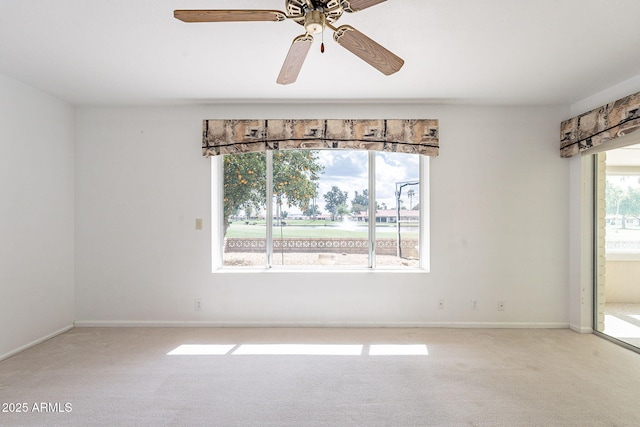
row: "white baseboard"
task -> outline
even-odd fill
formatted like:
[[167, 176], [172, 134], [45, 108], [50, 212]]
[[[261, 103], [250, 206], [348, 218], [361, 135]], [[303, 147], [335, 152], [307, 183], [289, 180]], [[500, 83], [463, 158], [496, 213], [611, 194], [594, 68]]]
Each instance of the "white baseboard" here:
[[107, 321], [85, 320], [74, 322], [75, 327], [200, 327], [223, 328], [270, 328], [284, 327], [297, 328], [313, 327], [320, 328], [474, 328], [497, 329], [569, 329], [569, 323], [520, 322], [389, 322], [385, 323], [371, 322], [283, 322], [233, 321], [229, 322], [221, 321]]
[[73, 328], [75, 325], [69, 325], [56, 331], [41, 338], [33, 341], [27, 344], [7, 353], [0, 356], [0, 361], [4, 360], [12, 356], [25, 350], [48, 340], [56, 336], [66, 332]]
[[579, 326], [571, 324], [570, 323], [569, 327], [572, 331], [583, 334], [589, 334], [593, 333], [593, 329], [590, 327]]

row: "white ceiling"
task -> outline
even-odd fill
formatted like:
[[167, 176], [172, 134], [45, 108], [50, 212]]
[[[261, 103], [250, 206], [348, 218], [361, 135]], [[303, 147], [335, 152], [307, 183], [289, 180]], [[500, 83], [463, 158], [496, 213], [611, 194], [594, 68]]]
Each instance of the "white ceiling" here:
[[344, 14], [337, 24], [350, 24], [406, 60], [403, 69], [388, 78], [335, 43], [330, 30], [325, 31], [326, 53], [320, 54], [318, 36], [296, 83], [285, 87], [274, 83], [293, 37], [303, 33], [302, 27], [292, 21], [259, 23], [184, 23], [173, 18], [173, 9], [216, 9], [239, 8], [284, 10], [284, 0], [0, 0], [0, 72], [76, 104], [153, 104], [234, 100], [367, 100], [533, 104], [569, 104], [640, 74], [640, 0], [390, 0], [355, 14]]

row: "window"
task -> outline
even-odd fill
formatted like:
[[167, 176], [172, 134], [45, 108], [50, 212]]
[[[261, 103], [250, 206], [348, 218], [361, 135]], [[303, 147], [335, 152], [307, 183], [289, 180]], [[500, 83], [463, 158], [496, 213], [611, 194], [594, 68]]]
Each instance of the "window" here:
[[423, 224], [428, 211], [425, 180], [428, 161], [426, 157], [412, 154], [355, 150], [282, 150], [239, 154], [231, 154], [216, 158], [218, 182], [214, 179], [214, 198], [221, 201], [222, 209], [218, 209], [221, 219], [217, 253], [219, 259], [216, 264], [226, 268], [243, 267], [281, 268], [288, 267], [387, 269], [412, 269], [425, 268], [425, 263], [426, 229]]
[[606, 253], [609, 257], [622, 254], [635, 255], [636, 258], [640, 258], [640, 237], [638, 233], [640, 229], [640, 169], [627, 167], [626, 170], [622, 168], [608, 167], [606, 173], [605, 198], [606, 214], [605, 218], [606, 230], [605, 235]]

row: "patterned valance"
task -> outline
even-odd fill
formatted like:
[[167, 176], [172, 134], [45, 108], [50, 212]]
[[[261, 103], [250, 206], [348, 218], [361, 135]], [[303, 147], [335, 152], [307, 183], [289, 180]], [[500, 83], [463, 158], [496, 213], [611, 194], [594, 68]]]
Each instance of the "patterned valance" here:
[[397, 119], [361, 120], [327, 119], [304, 120], [288, 119], [274, 119], [272, 120], [203, 120], [202, 154], [207, 157], [228, 154], [273, 150], [302, 149], [357, 149], [420, 154], [430, 156], [438, 156], [439, 138], [438, 119]]
[[563, 122], [561, 126], [561, 157], [570, 157], [587, 149], [598, 146], [608, 141], [631, 133], [640, 129], [640, 92], [638, 92]]

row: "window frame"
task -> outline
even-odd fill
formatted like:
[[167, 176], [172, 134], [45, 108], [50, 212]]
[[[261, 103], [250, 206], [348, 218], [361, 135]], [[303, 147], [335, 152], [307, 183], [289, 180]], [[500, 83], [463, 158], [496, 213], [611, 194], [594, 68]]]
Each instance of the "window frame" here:
[[[376, 266], [375, 247], [376, 238], [375, 233], [376, 221], [368, 221], [369, 249], [369, 265], [364, 267], [354, 266], [325, 266], [321, 268], [310, 268], [311, 266], [276, 266], [272, 265], [273, 245], [268, 243], [273, 239], [272, 226], [266, 226], [267, 252], [265, 258], [265, 265], [261, 266], [237, 267], [226, 267], [223, 262], [224, 244], [223, 228], [222, 224], [224, 213], [224, 168], [223, 155], [211, 157], [211, 217], [212, 273], [272, 271], [282, 272], [291, 271], [298, 272], [302, 270], [316, 272], [363, 272], [424, 273], [430, 271], [430, 167], [429, 156], [419, 155], [420, 206], [419, 219], [420, 227], [418, 240], [420, 249], [418, 267], [414, 268], [380, 267]], [[375, 212], [375, 183], [376, 176], [375, 165], [375, 159], [377, 151], [368, 151], [369, 167], [368, 177], [370, 194], [374, 196], [369, 198], [369, 212]], [[273, 166], [271, 161], [267, 161], [267, 200], [272, 196]], [[269, 219], [273, 213], [272, 203], [266, 203], [266, 214]], [[266, 150], [266, 155], [272, 159], [272, 150]]]

